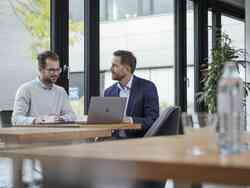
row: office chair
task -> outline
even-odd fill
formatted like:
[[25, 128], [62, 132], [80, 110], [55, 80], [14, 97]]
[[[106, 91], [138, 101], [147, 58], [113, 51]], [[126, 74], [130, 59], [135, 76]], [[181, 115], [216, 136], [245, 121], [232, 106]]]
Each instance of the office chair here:
[[0, 112], [0, 127], [11, 127], [12, 125], [11, 121], [12, 113], [14, 111], [10, 110], [3, 110], [1, 111]]
[[144, 136], [145, 137], [159, 136], [168, 135], [176, 135], [181, 133], [182, 132], [180, 126], [180, 115], [181, 111], [180, 107], [172, 106], [170, 106], [164, 110], [160, 116], [154, 123]]
[[[172, 106], [170, 106], [163, 111], [160, 116], [154, 123], [144, 136], [145, 137], [161, 136], [166, 135], [176, 135], [181, 133], [180, 126], [180, 115], [181, 111], [180, 107]], [[166, 181], [153, 182], [147, 181], [137, 181], [136, 184], [137, 184], [137, 188], [148, 188], [152, 187], [159, 188], [165, 188], [166, 182]]]

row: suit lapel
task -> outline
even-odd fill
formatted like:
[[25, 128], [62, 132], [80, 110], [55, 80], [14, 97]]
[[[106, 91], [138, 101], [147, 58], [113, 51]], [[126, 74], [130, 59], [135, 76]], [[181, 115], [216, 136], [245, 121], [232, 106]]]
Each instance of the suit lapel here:
[[120, 90], [117, 85], [118, 84], [116, 84], [112, 93], [112, 96], [119, 96]]
[[134, 76], [131, 88], [130, 95], [127, 107], [126, 115], [130, 116], [133, 112], [134, 108], [134, 103], [136, 95], [137, 81], [138, 78], [135, 76]]

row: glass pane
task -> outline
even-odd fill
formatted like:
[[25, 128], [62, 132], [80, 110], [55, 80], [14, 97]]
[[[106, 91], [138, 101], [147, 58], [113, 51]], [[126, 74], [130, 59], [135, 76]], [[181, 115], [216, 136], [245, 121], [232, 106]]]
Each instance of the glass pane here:
[[[120, 49], [132, 51], [135, 55], [137, 59], [137, 70], [135, 71], [135, 75], [153, 81], [156, 85], [158, 90], [161, 106], [174, 105], [174, 29], [173, 0], [164, 0], [169, 6], [163, 8], [164, 12], [170, 12], [172, 13], [156, 16], [151, 15], [147, 16], [142, 19], [137, 19], [133, 16], [126, 20], [118, 20], [111, 22], [100, 22], [100, 68], [102, 72], [101, 77], [101, 93], [103, 93], [105, 88], [109, 87], [114, 82], [111, 78], [110, 68], [111, 64], [111, 59], [113, 52]], [[128, 1], [120, 0], [115, 2], [124, 8], [118, 8], [116, 14], [122, 17], [121, 15], [133, 15], [137, 5], [134, 0], [133, 1]], [[148, 0], [142, 0], [142, 4], [147, 4], [149, 10], [154, 8], [153, 2], [150, 5]], [[115, 1], [109, 1], [109, 6], [117, 6], [117, 4], [110, 4], [110, 2], [114, 3]], [[101, 16], [104, 13], [100, 12]], [[171, 12], [170, 7], [172, 7]]]
[[193, 113], [194, 111], [194, 65], [191, 65], [187, 67], [187, 76], [188, 80], [187, 85], [187, 112], [189, 113]]
[[107, 10], [106, 12], [107, 6], [107, 0], [102, 0], [104, 1], [100, 1], [100, 21], [105, 21], [107, 18]]
[[142, 13], [143, 11], [142, 15], [148, 15], [152, 14], [153, 9], [152, 4], [152, 0], [142, 0]]
[[[132, 18], [137, 16], [137, 1], [133, 0], [125, 0], [127, 1], [121, 0], [108, 0], [108, 16], [109, 20], [126, 19]], [[103, 10], [101, 10], [100, 13], [101, 16], [103, 14]], [[104, 0], [100, 0], [100, 2], [102, 5], [103, 3], [103, 2], [101, 3], [101, 1], [105, 1]]]
[[84, 1], [80, 0], [70, 0], [69, 3], [69, 59], [69, 68], [70, 72], [69, 87], [69, 96], [73, 109], [77, 115], [78, 116], [80, 116], [84, 114], [84, 96], [83, 98], [84, 92], [84, 31], [83, 27], [84, 21]]
[[174, 1], [172, 0], [154, 0], [154, 14], [170, 13], [173, 13], [174, 7]]
[[[222, 32], [223, 32], [229, 35], [229, 36], [232, 41], [232, 45], [237, 49], [245, 49], [245, 23], [239, 20], [231, 18], [226, 16], [222, 16], [221, 20], [222, 24]], [[240, 74], [243, 80], [245, 80], [245, 69], [242, 67], [240, 67]], [[242, 58], [241, 59], [242, 61]]]
[[9, 84], [1, 84], [0, 89], [2, 92], [0, 100], [0, 110], [13, 110], [14, 97], [19, 86], [25, 82], [35, 79], [38, 71], [36, 58], [38, 53], [45, 50], [48, 50], [50, 45], [50, 0], [44, 0], [34, 1], [26, 0], [18, 1], [0, 0], [0, 21], [1, 25], [0, 34], [0, 54], [2, 62], [1, 69], [3, 70], [0, 75], [0, 80]]
[[191, 113], [192, 112], [194, 111], [194, 16], [193, 1], [189, 1], [191, 0], [187, 1], [187, 112]]
[[245, 45], [245, 27], [245, 23], [239, 20], [229, 17], [222, 15], [221, 19], [222, 25], [222, 31], [229, 35], [229, 36], [232, 40], [233, 44], [236, 48], [243, 49], [244, 49]]
[[[244, 50], [245, 48], [245, 23], [242, 21], [229, 17], [222, 15], [221, 19], [222, 27], [222, 32], [226, 33], [230, 38], [232, 40], [232, 44], [235, 49], [239, 49]], [[247, 105], [246, 104], [244, 111], [245, 113], [247, 130], [250, 130], [250, 118], [249, 120], [250, 114], [249, 109]], [[244, 67], [243, 66], [239, 66], [240, 75], [243, 81], [246, 81], [246, 71]], [[240, 57], [239, 60], [245, 60], [246, 57], [242, 56], [244, 57]]]
[[[193, 1], [189, 0], [187, 2], [187, 71], [187, 112], [189, 113], [193, 113], [194, 111], [194, 102], [195, 98], [194, 89], [194, 5]], [[209, 53], [210, 53], [212, 45], [212, 33], [211, 29], [208, 28], [208, 39]], [[212, 16], [210, 10], [208, 13], [208, 26], [212, 25]]]
[[210, 11], [208, 11], [208, 57], [211, 57], [212, 55], [212, 12]]
[[158, 14], [173, 13], [173, 0], [121, 0], [100, 0], [100, 20], [103, 21], [107, 20], [111, 21], [115, 21], [121, 19], [132, 19], [139, 16], [145, 16], [154, 14]]
[[158, 69], [152, 69], [150, 72], [150, 80], [152, 80], [156, 85], [158, 90], [160, 103], [160, 107], [161, 111], [165, 109], [167, 107], [171, 105], [174, 105], [174, 68], [160, 68]]

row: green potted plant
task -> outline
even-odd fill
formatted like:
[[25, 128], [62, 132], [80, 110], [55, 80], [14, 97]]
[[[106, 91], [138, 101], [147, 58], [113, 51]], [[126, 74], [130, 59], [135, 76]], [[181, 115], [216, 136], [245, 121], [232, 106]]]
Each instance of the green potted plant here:
[[[217, 43], [216, 47], [212, 48], [211, 63], [208, 63], [208, 66], [202, 69], [203, 75], [203, 80], [201, 81], [203, 86], [203, 91], [199, 93], [196, 94], [198, 102], [204, 102], [207, 111], [213, 113], [217, 111], [217, 88], [220, 77], [221, 77], [224, 65], [228, 62], [233, 62], [236, 64], [238, 71], [240, 71], [240, 67], [241, 65], [244, 69], [246, 68], [246, 64], [245, 57], [246, 53], [245, 50], [241, 49], [237, 49], [232, 46], [232, 41], [228, 35], [224, 33], [223, 33], [218, 40]], [[243, 85], [245, 96], [248, 95], [248, 91], [250, 90], [250, 84], [244, 81], [243, 80]], [[243, 100], [244, 104], [245, 106], [245, 102]]]

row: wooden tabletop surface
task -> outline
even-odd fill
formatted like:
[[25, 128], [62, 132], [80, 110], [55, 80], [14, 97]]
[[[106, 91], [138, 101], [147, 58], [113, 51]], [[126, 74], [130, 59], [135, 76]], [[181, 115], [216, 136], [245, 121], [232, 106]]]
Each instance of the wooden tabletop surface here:
[[0, 137], [1, 141], [7, 143], [7, 144], [11, 143], [22, 144], [28, 143], [45, 142], [60, 141], [81, 140], [90, 138], [103, 137], [110, 137], [111, 135], [111, 131], [110, 129], [98, 128], [43, 128], [25, 127], [27, 128], [21, 127], [13, 127], [11, 128], [0, 128]]
[[[61, 165], [60, 170], [64, 173], [70, 173], [75, 177], [84, 175], [78, 169], [88, 169], [88, 176], [93, 175], [94, 177], [103, 176], [143, 179], [150, 180], [159, 180], [174, 179], [178, 181], [191, 182], [208, 182], [228, 184], [250, 185], [250, 151], [243, 152], [239, 155], [226, 156], [222, 157], [218, 152], [216, 147], [208, 147], [206, 153], [201, 155], [192, 155], [187, 153], [186, 142], [187, 136], [172, 136], [168, 137], [159, 137], [107, 142], [88, 144], [83, 144], [67, 146], [62, 146], [46, 148], [28, 149], [12, 151], [8, 154], [12, 154], [24, 157], [38, 158], [46, 162], [49, 158], [53, 160], [53, 165], [48, 165], [52, 168], [60, 160], [64, 161], [70, 159], [66, 166]], [[206, 141], [200, 138], [201, 147]], [[247, 139], [249, 141], [250, 136], [246, 135]], [[70, 170], [69, 166], [74, 169]]]
[[114, 124], [79, 124], [75, 123], [69, 124], [65, 124], [61, 123], [63, 124], [45, 124], [27, 125], [19, 125], [15, 127], [41, 127], [65, 128], [106, 128], [104, 129], [108, 128], [114, 130], [137, 130], [141, 129], [141, 125], [139, 124], [122, 123]]

